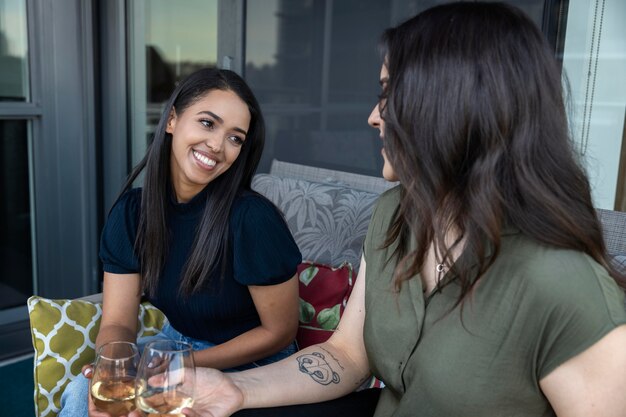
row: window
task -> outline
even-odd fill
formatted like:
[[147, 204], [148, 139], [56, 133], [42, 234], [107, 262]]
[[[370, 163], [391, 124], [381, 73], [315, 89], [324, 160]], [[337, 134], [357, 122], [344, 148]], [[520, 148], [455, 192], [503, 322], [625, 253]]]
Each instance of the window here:
[[626, 211], [626, 157], [622, 156], [624, 151], [626, 103], [626, 84], [622, 81], [626, 75], [626, 6], [626, 2], [601, 0], [587, 1], [569, 1], [567, 29], [563, 59], [563, 70], [571, 92], [569, 103], [571, 107], [570, 122], [574, 139], [586, 165], [592, 188], [594, 203], [596, 207]]
[[217, 0], [189, 0], [182, 3], [172, 2], [168, 0], [139, 0], [128, 3], [131, 26], [129, 42], [131, 77], [131, 129], [132, 133], [131, 164], [136, 165], [145, 155], [146, 148], [155, 129], [162, 111], [162, 107], [180, 80], [201, 67], [215, 67], [217, 59], [217, 39], [218, 21]]
[[29, 348], [27, 327], [20, 328], [14, 324], [24, 320], [26, 316], [26, 301], [35, 291], [34, 220], [32, 216], [32, 172], [31, 133], [33, 122], [40, 113], [31, 102], [29, 72], [28, 38], [26, 0], [0, 0], [0, 196], [0, 279], [0, 359]]
[[24, 0], [0, 0], [0, 102], [10, 101], [19, 102], [29, 101], [27, 30], [26, 23], [26, 4]]
[[377, 79], [381, 64], [376, 49], [377, 39], [394, 18], [395, 11], [387, 1], [374, 0], [310, 1], [280, 1], [248, 0], [246, 14], [246, 57], [245, 76], [258, 98], [263, 110], [267, 125], [266, 147], [260, 169], [267, 172], [272, 158], [309, 165], [379, 176], [382, 167], [379, 138], [367, 124], [367, 117], [376, 101], [378, 90]]
[[18, 115], [23, 107], [20, 102], [30, 101], [28, 71], [28, 43], [26, 19], [26, 0], [0, 0], [0, 104], [4, 104], [0, 108], [0, 193], [3, 197], [0, 201], [0, 325], [3, 313], [10, 309], [24, 306], [27, 298], [33, 294], [33, 266], [31, 200], [30, 196], [31, 184], [30, 165], [31, 165], [29, 122], [27, 115]]
[[[267, 140], [260, 171], [267, 172], [273, 159], [376, 176], [380, 176], [382, 168], [381, 145], [376, 131], [367, 125], [367, 118], [376, 102], [379, 89], [377, 81], [381, 63], [377, 50], [378, 39], [384, 30], [425, 9], [449, 1], [423, 0], [314, 0], [298, 1], [276, 0], [248, 0], [246, 10], [246, 55], [245, 76], [259, 100], [267, 122]], [[525, 10], [544, 31], [554, 46], [558, 57], [561, 53], [563, 9], [566, 1], [525, 0], [511, 2]]]
[[28, 297], [33, 294], [33, 269], [31, 227], [29, 157], [29, 141], [28, 122], [24, 120], [0, 120], [0, 193], [3, 197], [0, 202], [0, 311], [24, 305]]

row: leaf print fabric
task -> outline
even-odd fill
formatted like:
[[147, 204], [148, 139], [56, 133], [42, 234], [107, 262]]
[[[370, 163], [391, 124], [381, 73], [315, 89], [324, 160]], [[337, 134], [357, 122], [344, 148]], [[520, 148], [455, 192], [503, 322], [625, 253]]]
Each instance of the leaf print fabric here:
[[317, 322], [320, 328], [327, 330], [335, 330], [339, 324], [340, 316], [340, 310], [341, 304], [337, 304], [330, 308], [326, 308], [320, 311], [317, 318]]
[[354, 283], [354, 272], [351, 264], [346, 262], [338, 268], [333, 268], [329, 266], [310, 262], [304, 262], [298, 266], [300, 306], [300, 323], [296, 339], [300, 349], [326, 341], [337, 327], [338, 323], [346, 305]]
[[267, 174], [257, 174], [253, 181], [253, 188], [276, 204], [283, 213], [304, 259], [312, 260], [327, 265], [340, 265], [345, 261], [357, 266], [359, 265], [362, 247], [373, 208], [378, 194], [334, 184], [325, 184], [290, 178], [285, 178]]

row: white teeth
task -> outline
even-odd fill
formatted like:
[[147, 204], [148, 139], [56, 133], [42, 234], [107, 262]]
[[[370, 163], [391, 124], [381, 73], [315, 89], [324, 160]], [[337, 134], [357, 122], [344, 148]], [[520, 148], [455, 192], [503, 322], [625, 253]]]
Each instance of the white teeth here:
[[212, 167], [216, 165], [216, 161], [205, 156], [193, 150], [193, 154], [195, 158], [205, 165]]

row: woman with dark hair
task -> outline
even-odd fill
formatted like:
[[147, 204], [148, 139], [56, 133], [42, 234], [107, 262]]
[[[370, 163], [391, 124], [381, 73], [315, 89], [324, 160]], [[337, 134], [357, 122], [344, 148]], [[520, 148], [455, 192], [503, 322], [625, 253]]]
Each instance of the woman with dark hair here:
[[[578, 162], [569, 137], [559, 69], [541, 32], [526, 15], [513, 7], [498, 3], [470, 2], [437, 6], [384, 33], [384, 61], [380, 78], [382, 94], [368, 121], [383, 139], [384, 177], [401, 183], [381, 196], [371, 221], [356, 284], [337, 332], [325, 343], [308, 348], [287, 359], [264, 368], [229, 375], [207, 369], [199, 370], [198, 399], [185, 415], [221, 417], [240, 409], [325, 401], [351, 393], [372, 373], [386, 383], [375, 408], [375, 416], [588, 416], [621, 417], [626, 416], [626, 312], [624, 308], [624, 277], [609, 266], [599, 223], [592, 204], [588, 181]], [[282, 408], [273, 409], [268, 415], [279, 415]]]
[[[111, 210], [102, 234], [100, 254], [104, 271], [102, 319], [95, 348], [112, 341], [135, 341], [138, 310], [142, 294], [166, 315], [167, 321], [159, 337], [185, 341], [193, 345], [195, 365], [228, 370], [257, 367], [283, 358], [296, 351], [294, 342], [298, 321], [298, 289], [296, 269], [301, 260], [301, 255], [278, 209], [269, 201], [251, 189], [251, 181], [260, 160], [264, 142], [264, 122], [256, 99], [241, 77], [229, 70], [203, 69], [192, 74], [181, 82], [168, 100], [146, 155], [129, 176], [122, 194]], [[61, 416], [87, 415], [87, 387], [92, 368], [86, 367], [63, 394]], [[145, 173], [143, 188], [131, 188], [141, 172]], [[90, 416], [105, 415], [90, 407]]]

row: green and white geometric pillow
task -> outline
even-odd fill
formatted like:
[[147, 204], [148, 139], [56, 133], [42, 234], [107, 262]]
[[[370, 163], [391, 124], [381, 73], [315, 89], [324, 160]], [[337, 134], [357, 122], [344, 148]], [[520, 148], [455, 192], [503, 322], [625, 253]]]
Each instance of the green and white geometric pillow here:
[[[60, 409], [61, 395], [67, 384], [80, 372], [83, 365], [93, 362], [95, 355], [95, 339], [98, 333], [102, 310], [101, 303], [95, 303], [83, 300], [52, 300], [37, 296], [33, 296], [28, 299], [28, 306], [33, 346], [35, 351], [34, 362], [34, 396], [36, 415], [40, 417], [55, 417]], [[138, 321], [138, 337], [157, 334], [162, 327], [164, 322], [164, 314], [149, 303], [145, 302], [140, 305]]]

